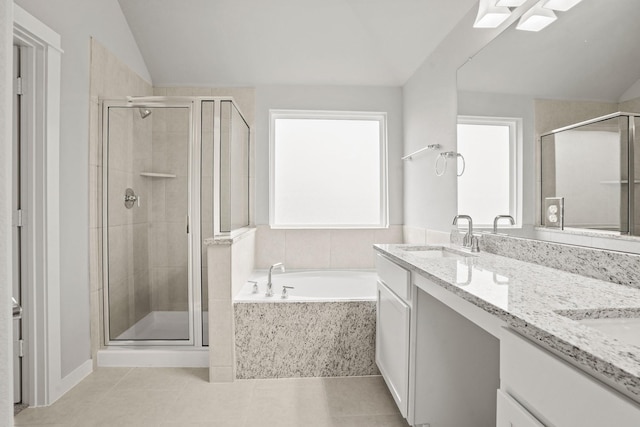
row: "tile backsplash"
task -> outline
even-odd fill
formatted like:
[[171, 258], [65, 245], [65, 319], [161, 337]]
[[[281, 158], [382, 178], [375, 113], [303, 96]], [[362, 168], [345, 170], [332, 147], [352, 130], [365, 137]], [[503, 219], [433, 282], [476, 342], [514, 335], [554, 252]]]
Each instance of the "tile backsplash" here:
[[317, 229], [312, 230], [284, 229], [273, 229], [267, 225], [258, 225], [256, 237], [256, 269], [265, 269], [276, 262], [283, 262], [288, 269], [324, 269], [328, 268], [341, 269], [374, 269], [374, 256], [373, 243], [403, 243], [403, 226], [393, 225], [386, 229], [335, 229], [331, 230]]
[[636, 288], [640, 288], [640, 254], [607, 250], [590, 247], [519, 238], [505, 235], [487, 234], [481, 235], [481, 250], [487, 252], [549, 267], [593, 278]]

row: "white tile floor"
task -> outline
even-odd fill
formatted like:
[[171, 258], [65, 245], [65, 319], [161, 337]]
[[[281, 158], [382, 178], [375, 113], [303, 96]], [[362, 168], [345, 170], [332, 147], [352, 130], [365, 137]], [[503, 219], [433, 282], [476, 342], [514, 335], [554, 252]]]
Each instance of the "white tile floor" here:
[[232, 383], [212, 384], [207, 381], [208, 370], [191, 368], [99, 368], [54, 404], [45, 408], [28, 408], [15, 417], [15, 426], [114, 426], [119, 427], [174, 426], [229, 427], [259, 426], [263, 427], [316, 426], [328, 427], [347, 426], [351, 427], [364, 426], [393, 427], [407, 425], [400, 415], [381, 377], [355, 377], [259, 380], [240, 380]]

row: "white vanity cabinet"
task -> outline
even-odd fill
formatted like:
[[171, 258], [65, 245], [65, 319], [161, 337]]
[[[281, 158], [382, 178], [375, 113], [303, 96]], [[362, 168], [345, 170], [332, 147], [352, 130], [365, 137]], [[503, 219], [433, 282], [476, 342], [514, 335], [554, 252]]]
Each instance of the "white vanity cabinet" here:
[[382, 283], [378, 281], [377, 295], [378, 299], [377, 308], [376, 351], [376, 362], [403, 417], [407, 417], [408, 399], [409, 358], [408, 356], [409, 346], [410, 307], [393, 293]]
[[[518, 407], [523, 418], [515, 418], [518, 422], [500, 424], [508, 427], [533, 426], [578, 427], [601, 427], [605, 426], [628, 427], [640, 427], [640, 406], [612, 389], [525, 338], [509, 330], [505, 330], [500, 339], [500, 370], [501, 390], [504, 400], [510, 401], [511, 405], [498, 401], [498, 420], [519, 416], [513, 408]], [[523, 421], [528, 416], [529, 421]]]
[[[382, 255], [376, 255], [376, 265], [379, 278], [377, 293], [376, 361], [383, 377], [401, 413], [411, 425], [447, 425], [465, 427], [495, 427], [495, 392], [499, 386], [498, 373], [499, 341], [476, 324], [481, 322], [487, 329], [498, 330], [503, 325], [489, 314], [454, 295], [420, 275], [410, 272]], [[465, 315], [461, 315], [456, 310], [464, 311]], [[472, 317], [473, 322], [464, 316]]]
[[376, 356], [376, 363], [403, 417], [407, 418], [408, 404], [409, 354], [409, 340], [411, 308], [407, 300], [407, 294], [410, 284], [410, 273], [381, 255], [377, 255], [376, 263], [379, 280], [377, 286]]
[[496, 427], [545, 427], [538, 420], [509, 395], [501, 390], [497, 390], [497, 404]]
[[[602, 382], [541, 345], [535, 339], [523, 336], [508, 327], [502, 316], [497, 315], [490, 299], [467, 299], [464, 291], [472, 295], [484, 286], [480, 276], [473, 284], [467, 282], [453, 283], [436, 275], [444, 264], [434, 264], [433, 273], [426, 263], [410, 272], [392, 261], [394, 253], [388, 257], [378, 254], [376, 264], [379, 277], [377, 325], [376, 362], [402, 414], [411, 426], [500, 427], [640, 427], [640, 404], [619, 392], [622, 382]], [[492, 292], [500, 288], [494, 277], [495, 287], [488, 283]], [[410, 266], [410, 259], [398, 262]]]

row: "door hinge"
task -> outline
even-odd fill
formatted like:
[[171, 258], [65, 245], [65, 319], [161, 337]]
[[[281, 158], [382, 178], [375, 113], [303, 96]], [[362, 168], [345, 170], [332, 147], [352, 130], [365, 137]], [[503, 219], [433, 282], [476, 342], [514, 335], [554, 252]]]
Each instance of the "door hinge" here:
[[20, 357], [24, 357], [24, 342], [22, 339], [18, 341], [18, 356]]
[[13, 220], [14, 226], [19, 227], [23, 227], [24, 225], [24, 217], [23, 210], [19, 209], [19, 210], [14, 211], [14, 218]]
[[17, 77], [16, 80], [15, 91], [16, 95], [23, 95], [23, 81], [21, 77]]

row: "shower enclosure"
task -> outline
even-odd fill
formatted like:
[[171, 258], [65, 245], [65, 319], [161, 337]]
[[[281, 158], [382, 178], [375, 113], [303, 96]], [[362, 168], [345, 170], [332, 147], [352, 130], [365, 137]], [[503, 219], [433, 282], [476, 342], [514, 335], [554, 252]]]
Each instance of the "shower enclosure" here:
[[553, 213], [548, 209], [559, 210], [544, 202], [562, 199], [562, 208], [556, 218], [563, 216], [562, 227], [591, 230], [623, 235], [640, 236], [640, 170], [640, 153], [636, 134], [640, 119], [640, 114], [618, 112], [578, 123], [541, 135], [540, 148], [541, 197], [540, 201], [542, 224]]
[[146, 97], [130, 98], [126, 101], [103, 101], [103, 232], [104, 318], [105, 346], [121, 345], [208, 346], [207, 267], [203, 239], [226, 234], [249, 225], [249, 126], [232, 98], [218, 97]]

